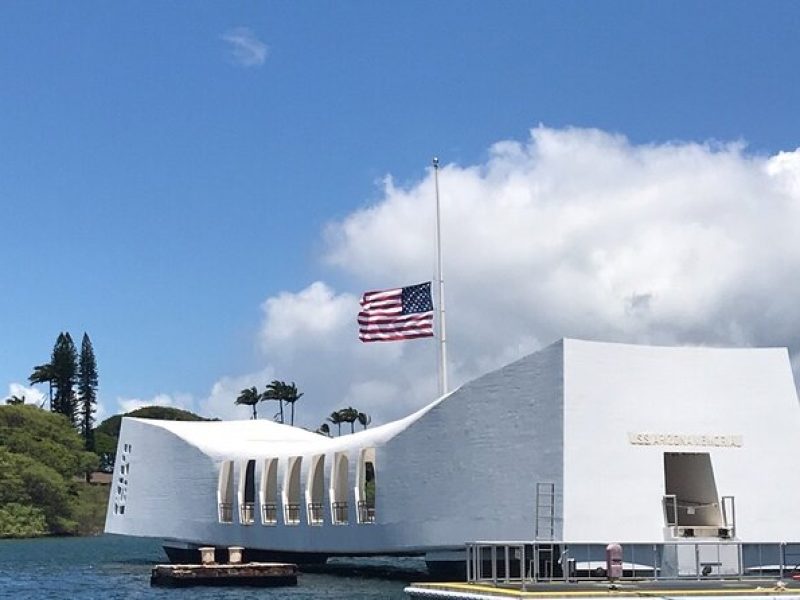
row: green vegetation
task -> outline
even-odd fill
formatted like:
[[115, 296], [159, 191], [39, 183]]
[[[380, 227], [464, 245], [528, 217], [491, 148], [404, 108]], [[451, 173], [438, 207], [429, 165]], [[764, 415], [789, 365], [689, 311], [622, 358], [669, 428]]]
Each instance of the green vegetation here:
[[55, 412], [65, 415], [73, 425], [75, 424], [76, 404], [75, 386], [77, 373], [77, 352], [73, 341], [69, 333], [61, 332], [58, 337], [52, 352], [50, 367], [52, 371], [52, 383], [55, 391], [52, 401], [51, 409]]
[[[91, 485], [91, 474], [98, 469], [112, 473], [121, 423], [123, 416], [170, 420], [207, 420], [190, 412], [173, 408], [152, 406], [136, 410], [124, 415], [115, 415], [94, 428], [98, 382], [97, 365], [90, 337], [84, 332], [79, 356], [69, 332], [60, 332], [52, 350], [50, 362], [33, 367], [29, 380], [32, 385], [48, 383], [48, 397], [40, 406], [26, 405], [24, 397], [10, 396], [0, 408], [0, 537], [30, 537], [48, 535], [85, 535], [102, 532], [110, 485]], [[42, 410], [48, 400], [50, 411]]]
[[81, 413], [80, 426], [86, 450], [94, 451], [94, 439], [93, 434], [94, 414], [96, 410], [98, 378], [95, 357], [92, 344], [88, 335], [84, 333], [82, 341], [78, 369], [77, 387]]
[[65, 416], [51, 413], [29, 405], [0, 406], [0, 537], [25, 537], [50, 534], [71, 535], [92, 533], [101, 529], [108, 487], [90, 486], [76, 479], [97, 468], [98, 458], [94, 453], [85, 451], [83, 442]]
[[[253, 414], [252, 418], [257, 420], [257, 406], [260, 401], [278, 401], [280, 409], [273, 419], [285, 424], [284, 403], [290, 405], [291, 409], [289, 424], [294, 426], [295, 404], [304, 394], [298, 390], [294, 382], [289, 384], [279, 380], [273, 380], [265, 389], [264, 393], [259, 393], [257, 387], [253, 386], [241, 390], [238, 396], [235, 400], [235, 404], [250, 406]], [[337, 435], [341, 435], [341, 425], [346, 422], [350, 425], [351, 433], [355, 433], [355, 423], [358, 422], [365, 429], [371, 424], [371, 416], [352, 407], [346, 407], [333, 412], [314, 432], [331, 437], [330, 423], [337, 426]]]
[[[346, 407], [333, 412], [327, 419], [328, 422], [337, 425], [337, 434], [341, 436], [341, 427], [342, 423], [349, 423], [351, 428], [351, 433], [355, 432], [355, 422], [357, 421], [362, 425], [363, 429], [367, 428], [371, 422], [371, 417], [367, 414], [359, 411], [352, 407]], [[317, 429], [317, 433], [328, 435], [330, 431], [329, 427], [326, 422]]]
[[253, 413], [253, 420], [257, 419], [257, 410], [256, 405], [263, 399], [261, 394], [259, 394], [256, 387], [252, 385], [252, 387], [241, 390], [240, 394], [235, 401], [235, 404], [251, 406]]
[[[61, 332], [58, 336], [53, 348], [50, 362], [35, 366], [28, 379], [31, 385], [48, 383], [48, 398], [51, 411], [62, 414], [67, 417], [73, 426], [79, 426], [86, 450], [92, 450], [94, 445], [92, 436], [95, 410], [97, 399], [98, 378], [96, 360], [89, 335], [84, 333], [79, 357], [71, 336], [68, 332]], [[8, 398], [6, 404], [14, 404], [14, 398]]]
[[10, 404], [0, 407], [0, 538], [54, 535], [91, 535], [102, 531], [110, 486], [85, 483], [81, 478], [97, 469], [101, 462], [108, 472], [112, 470], [122, 416], [170, 420], [208, 420], [190, 412], [168, 407], [147, 407], [108, 418], [93, 431], [94, 453], [84, 450], [85, 441], [64, 415], [46, 411], [31, 405]]
[[263, 393], [259, 393], [255, 386], [243, 389], [235, 400], [235, 404], [251, 406], [253, 413], [253, 419], [257, 419], [257, 411], [256, 406], [259, 402], [271, 400], [279, 402], [279, 412], [275, 415], [274, 419], [281, 423], [285, 423], [284, 412], [284, 402], [291, 406], [290, 425], [294, 426], [295, 404], [304, 394], [298, 391], [295, 383], [288, 384], [284, 381], [274, 380], [267, 385]]

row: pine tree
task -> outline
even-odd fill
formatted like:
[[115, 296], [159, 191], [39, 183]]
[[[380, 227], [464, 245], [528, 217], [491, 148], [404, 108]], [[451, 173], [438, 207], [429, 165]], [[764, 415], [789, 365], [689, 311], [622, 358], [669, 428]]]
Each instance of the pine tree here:
[[80, 426], [86, 449], [90, 451], [94, 451], [94, 440], [93, 429], [94, 419], [93, 415], [96, 409], [98, 379], [96, 361], [91, 341], [88, 335], [84, 333], [82, 340], [78, 371], [78, 400], [80, 404]]
[[74, 426], [75, 418], [76, 401], [74, 391], [77, 369], [77, 352], [70, 334], [62, 332], [58, 337], [53, 349], [51, 362], [53, 387], [55, 391], [51, 406], [52, 410], [65, 415]]

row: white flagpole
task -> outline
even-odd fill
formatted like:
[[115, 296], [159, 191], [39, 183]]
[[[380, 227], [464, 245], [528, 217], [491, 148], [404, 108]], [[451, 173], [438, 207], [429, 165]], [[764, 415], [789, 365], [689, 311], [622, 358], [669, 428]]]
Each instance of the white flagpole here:
[[434, 157], [432, 162], [434, 170], [435, 191], [436, 201], [436, 230], [437, 264], [438, 306], [439, 352], [439, 395], [441, 396], [447, 393], [448, 389], [447, 376], [446, 347], [445, 312], [444, 293], [444, 285], [442, 271], [441, 226], [439, 190], [438, 178], [439, 162], [437, 157]]

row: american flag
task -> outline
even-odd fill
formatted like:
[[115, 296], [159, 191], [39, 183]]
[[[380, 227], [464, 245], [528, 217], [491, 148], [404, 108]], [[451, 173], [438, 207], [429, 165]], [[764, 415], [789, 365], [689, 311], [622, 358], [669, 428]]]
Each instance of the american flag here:
[[359, 339], [363, 342], [404, 340], [433, 336], [433, 307], [430, 282], [405, 287], [364, 293], [361, 300], [361, 310], [358, 315], [359, 331]]

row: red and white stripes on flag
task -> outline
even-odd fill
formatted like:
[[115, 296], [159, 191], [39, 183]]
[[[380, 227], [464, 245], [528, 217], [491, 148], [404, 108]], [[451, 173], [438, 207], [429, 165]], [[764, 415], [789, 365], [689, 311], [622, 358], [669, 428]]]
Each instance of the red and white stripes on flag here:
[[406, 340], [433, 336], [433, 308], [430, 282], [394, 289], [367, 292], [363, 294], [361, 301], [361, 310], [358, 315], [359, 331], [359, 338], [362, 342]]

